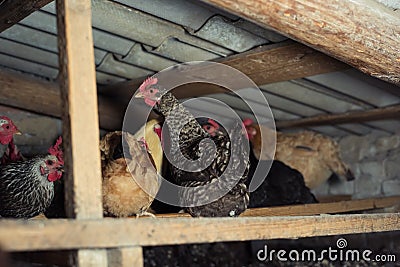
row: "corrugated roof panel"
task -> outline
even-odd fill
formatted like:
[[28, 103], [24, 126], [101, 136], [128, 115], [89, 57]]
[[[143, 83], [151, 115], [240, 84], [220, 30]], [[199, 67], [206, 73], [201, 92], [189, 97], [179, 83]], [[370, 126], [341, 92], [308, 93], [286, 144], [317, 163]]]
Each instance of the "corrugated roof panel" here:
[[8, 39], [0, 38], [0, 52], [9, 55], [14, 56], [45, 65], [56, 68], [58, 71], [58, 56], [57, 54], [23, 44], [17, 43]]
[[115, 0], [115, 1], [156, 16], [183, 26], [198, 30], [210, 17], [214, 15], [214, 12], [202, 6], [195, 4], [190, 1], [186, 0], [154, 0], [150, 1], [146, 0], [137, 0], [133, 1], [129, 0]]
[[379, 129], [383, 129], [389, 132], [394, 133], [399, 131], [400, 129], [400, 121], [398, 120], [383, 120], [379, 121], [372, 121], [365, 124], [373, 126]]
[[272, 42], [281, 42], [288, 39], [290, 39], [274, 31], [258, 26], [258, 25], [243, 19], [239, 19], [232, 24], [247, 31], [248, 31]]
[[[102, 30], [93, 29], [93, 36], [94, 46], [99, 48], [105, 50], [122, 55], [126, 55], [130, 49], [135, 43], [115, 35], [101, 31]], [[45, 31], [57, 35], [56, 15], [51, 14], [40, 11], [38, 11], [33, 13], [20, 22], [20, 24], [24, 25]]]
[[137, 66], [141, 66], [147, 69], [155, 71], [160, 71], [166, 68], [178, 63], [177, 61], [171, 60], [149, 52], [144, 49], [141, 44], [135, 44], [129, 52], [125, 57], [116, 57], [121, 61], [132, 64]]
[[109, 74], [113, 74], [117, 76], [129, 79], [133, 79], [153, 74], [154, 72], [147, 70], [116, 60], [112, 54], [107, 54], [103, 61], [96, 69]]
[[315, 107], [321, 110], [327, 111], [333, 113], [339, 113], [352, 110], [360, 110], [361, 108], [353, 104], [336, 99], [330, 96], [325, 95], [321, 93], [313, 91], [293, 83], [289, 82], [280, 82], [272, 84], [260, 86], [261, 89], [276, 95], [283, 96], [286, 98], [299, 102], [304, 103], [312, 107]]
[[93, 2], [92, 1], [93, 15], [93, 26], [100, 29], [117, 34], [124, 37], [153, 47], [157, 47], [162, 44], [165, 39], [172, 36], [177, 38], [186, 43], [196, 46], [223, 56], [230, 54], [231, 52], [225, 48], [216, 45], [186, 33], [182, 27], [158, 18], [133, 9], [128, 8], [117, 3], [104, 0], [98, 0]]
[[345, 94], [350, 95], [354, 97], [376, 106], [384, 106], [389, 105], [396, 104], [400, 103], [400, 98], [384, 91], [378, 89], [361, 80], [355, 79], [346, 74], [342, 72], [336, 72], [334, 73], [324, 74], [308, 77], [306, 78], [309, 80], [320, 83], [335, 90]]
[[210, 60], [215, 59], [220, 57], [215, 54], [200, 48], [192, 46], [186, 43], [182, 42], [176, 38], [171, 37], [166, 39], [162, 44], [155, 49], [150, 51], [153, 53], [172, 59], [172, 60], [181, 62], [194, 61]]
[[[0, 37], [4, 37], [8, 39], [28, 45], [46, 50], [54, 53], [58, 53], [57, 42], [57, 36], [52, 34], [43, 32], [38, 30], [27, 27], [22, 25], [17, 24], [12, 27], [0, 33]], [[98, 64], [100, 63], [106, 54], [106, 52], [98, 49], [94, 49], [95, 59], [95, 63]]]
[[338, 129], [331, 126], [315, 126], [317, 127], [313, 127], [307, 128], [310, 130], [322, 133], [322, 134], [330, 136], [341, 137], [349, 135], [349, 132]]
[[103, 85], [104, 85], [112, 83], [121, 82], [128, 80], [123, 78], [108, 74], [98, 71], [96, 71], [96, 80], [98, 84]]
[[35, 63], [24, 60], [11, 56], [3, 54], [0, 53], [0, 65], [16, 70], [18, 70], [43, 77], [54, 79], [57, 77], [58, 73], [58, 69], [53, 68]]
[[228, 22], [223, 18], [219, 16], [214, 16], [207, 21], [205, 25], [201, 27], [198, 31], [191, 31], [191, 34], [212, 42], [227, 48], [236, 52], [243, 52], [257, 46], [269, 43], [269, 41], [233, 25], [233, 24]]

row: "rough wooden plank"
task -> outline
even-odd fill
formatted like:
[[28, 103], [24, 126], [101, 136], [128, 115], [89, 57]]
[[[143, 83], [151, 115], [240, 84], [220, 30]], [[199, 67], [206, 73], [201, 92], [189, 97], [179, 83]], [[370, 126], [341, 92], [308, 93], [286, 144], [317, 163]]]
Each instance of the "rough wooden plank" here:
[[[263, 46], [240, 54], [216, 60], [214, 61], [233, 67], [247, 75], [257, 84], [260, 85], [293, 79], [301, 78], [314, 75], [347, 69], [349, 66], [308, 47], [298, 43], [290, 42]], [[129, 100], [134, 92], [140, 85], [146, 77], [130, 81], [118, 83], [108, 86], [103, 87], [101, 91], [105, 94], [112, 96], [116, 96]], [[177, 98], [183, 98], [215, 93], [225, 92], [224, 88], [213, 85], [196, 83], [198, 84], [182, 85], [176, 93]], [[199, 78], [194, 74], [193, 81]]]
[[354, 200], [326, 203], [309, 204], [278, 207], [265, 208], [249, 209], [244, 212], [241, 216], [249, 217], [258, 216], [304, 216], [309, 215], [330, 214], [345, 213], [347, 212], [362, 211], [390, 207], [400, 204], [400, 196], [396, 197], [391, 197], [370, 199]]
[[[98, 107], [92, 34], [91, 15], [91, 0], [78, 1], [72, 0], [57, 0], [57, 15], [58, 41], [61, 97], [63, 106], [63, 129], [65, 164], [66, 169], [65, 186], [66, 211], [68, 216], [79, 220], [86, 219], [98, 219], [103, 217], [101, 190], [101, 178], [100, 161]], [[103, 249], [99, 250], [80, 249], [71, 254], [73, 266], [107, 267], [107, 251]]]
[[[5, 70], [0, 68], [0, 104], [31, 111], [38, 113], [55, 117], [61, 117], [62, 111], [62, 104], [60, 90], [58, 84], [15, 72]], [[99, 116], [100, 126], [105, 129], [116, 129], [120, 128], [122, 124], [122, 120], [125, 109], [124, 105], [122, 105], [102, 96], [98, 96]]]
[[61, 77], [60, 82], [62, 102], [64, 108], [63, 119], [64, 144], [66, 168], [66, 183], [68, 206], [67, 211], [70, 216], [80, 219], [91, 218], [102, 218], [101, 184], [98, 113], [97, 108], [97, 92], [95, 78], [94, 53], [93, 48], [91, 20], [91, 0], [78, 1], [66, 0], [59, 0], [57, 4], [58, 42], [60, 62], [60, 71]]
[[341, 60], [368, 74], [393, 83], [400, 84], [400, 54], [398, 38], [400, 34], [400, 17], [393, 11], [372, 0], [276, 0], [201, 0], [251, 20], [261, 25], [278, 31], [285, 35]]
[[35, 11], [53, 1], [51, 0], [31, 0], [27, 1], [25, 0], [5, 0], [1, 1], [0, 8], [0, 32], [1, 32], [17, 23]]
[[108, 266], [117, 267], [130, 267], [134, 266], [136, 267], [140, 267], [144, 265], [143, 258], [143, 252], [142, 247], [126, 247], [128, 248], [110, 249], [108, 252]]
[[[248, 209], [239, 216], [243, 217], [266, 216], [302, 216], [311, 215], [330, 214], [369, 210], [390, 207], [400, 204], [400, 196], [396, 196], [392, 197], [376, 198], [369, 199], [353, 200], [349, 200], [326, 203], [321, 203], [297, 205], [283, 206], [278, 207], [256, 208]], [[192, 217], [187, 213], [173, 213], [169, 214], [156, 214], [156, 218], [167, 218]]]
[[106, 218], [102, 220], [46, 220], [42, 221], [0, 220], [0, 242], [6, 250], [12, 251], [49, 250], [84, 248], [106, 248], [136, 246], [143, 246], [226, 241], [260, 240], [265, 239], [310, 237], [387, 231], [400, 231], [400, 214], [335, 215], [313, 216], [263, 217], [215, 218], [180, 218], [158, 219], [151, 218], [145, 219], [122, 219]]
[[276, 121], [276, 127], [279, 129], [294, 128], [314, 126], [325, 125], [332, 125], [348, 123], [357, 123], [361, 122], [382, 120], [395, 119], [400, 119], [400, 105], [394, 105], [386, 107], [367, 110], [357, 111], [352, 111], [339, 114], [335, 114], [321, 115], [305, 118], [293, 120], [281, 121]]

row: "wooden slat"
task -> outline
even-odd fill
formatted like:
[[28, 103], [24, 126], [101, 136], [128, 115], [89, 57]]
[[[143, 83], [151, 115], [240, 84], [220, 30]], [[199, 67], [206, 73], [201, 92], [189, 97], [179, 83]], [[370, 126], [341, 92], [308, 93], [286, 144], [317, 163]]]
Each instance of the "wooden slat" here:
[[201, 0], [234, 13], [239, 16], [249, 19], [261, 25], [274, 29], [292, 38], [341, 60], [368, 74], [390, 82], [400, 84], [400, 53], [398, 48], [400, 31], [400, 17], [393, 11], [372, 0], [276, 0]]
[[400, 105], [394, 105], [386, 107], [367, 110], [357, 111], [352, 111], [339, 114], [335, 114], [321, 115], [305, 118], [293, 120], [281, 121], [276, 121], [276, 127], [279, 129], [304, 127], [324, 125], [332, 125], [348, 123], [357, 123], [361, 122], [382, 120], [395, 119], [400, 119]]
[[17, 23], [35, 11], [39, 9], [52, 1], [52, 0], [5, 0], [0, 2], [0, 32], [1, 32]]
[[[64, 151], [66, 175], [64, 175], [65, 183], [66, 211], [68, 216], [79, 220], [86, 219], [101, 219], [103, 215], [101, 191], [101, 181], [99, 139], [99, 130], [97, 97], [91, 19], [91, 0], [85, 0], [78, 1], [72, 0], [57, 0], [57, 15], [58, 41], [61, 97], [63, 106], [63, 125]], [[103, 249], [99, 250], [80, 249], [71, 255], [75, 266], [102, 267], [107, 267], [107, 251]]]
[[143, 256], [143, 252], [142, 247], [137, 246], [139, 247], [130, 247], [115, 249], [110, 249], [108, 252], [108, 266], [117, 267], [130, 267], [134, 266], [136, 267], [140, 267], [144, 265]]
[[366, 199], [358, 200], [342, 201], [338, 202], [326, 203], [309, 204], [278, 207], [265, 208], [249, 209], [245, 211], [242, 215], [247, 217], [260, 216], [304, 216], [308, 215], [331, 214], [343, 213], [347, 212], [362, 211], [382, 208], [391, 207], [400, 204], [400, 197], [388, 197], [384, 198]]
[[[347, 69], [349, 66], [299, 43], [288, 42], [283, 43], [263, 46], [240, 54], [216, 60], [215, 61], [237, 69], [251, 78], [256, 84], [260, 85], [300, 78], [325, 73]], [[101, 91], [106, 94], [112, 96], [116, 96], [129, 100], [134, 93], [146, 77], [130, 81], [119, 83], [104, 87]], [[182, 98], [205, 95], [206, 94], [225, 92], [224, 88], [214, 85], [197, 83], [194, 87], [194, 84], [181, 86], [175, 93], [178, 98]], [[196, 73], [193, 73], [193, 80], [198, 80]], [[190, 75], [186, 72], [185, 75]]]
[[311, 216], [267, 217], [212, 218], [179, 218], [157, 219], [152, 218], [142, 219], [122, 219], [106, 218], [102, 220], [48, 220], [42, 221], [0, 220], [0, 242], [5, 249], [11, 251], [50, 250], [84, 248], [109, 248], [118, 247], [141, 246], [228, 241], [258, 240], [267, 239], [338, 235], [388, 231], [400, 231], [400, 214], [366, 214], [364, 215], [333, 215]]
[[[5, 70], [0, 68], [0, 104], [35, 112], [38, 113], [55, 117], [61, 117], [62, 111], [62, 104], [60, 90], [58, 84], [39, 79], [26, 75], [15, 72]], [[121, 127], [123, 115], [125, 110], [125, 106], [112, 101], [106, 97], [98, 96], [99, 114], [100, 126], [105, 129], [117, 129]]]
[[[248, 209], [239, 216], [243, 217], [266, 216], [302, 216], [311, 215], [330, 214], [369, 210], [390, 207], [400, 204], [400, 196], [393, 196], [395, 197], [374, 198], [370, 199], [350, 200], [327, 203], [321, 203], [297, 205], [283, 206], [278, 207], [256, 208]], [[156, 214], [156, 218], [168, 218], [191, 217], [188, 213], [172, 213], [170, 214]]]

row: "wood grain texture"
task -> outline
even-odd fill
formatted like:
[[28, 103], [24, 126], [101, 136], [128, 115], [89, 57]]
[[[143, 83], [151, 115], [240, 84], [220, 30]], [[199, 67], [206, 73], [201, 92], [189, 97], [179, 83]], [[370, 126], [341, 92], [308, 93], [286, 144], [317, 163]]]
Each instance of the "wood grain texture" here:
[[[62, 111], [61, 93], [58, 84], [15, 72], [6, 70], [0, 68], [0, 104], [18, 108], [54, 117], [61, 117]], [[120, 105], [116, 102], [102, 96], [98, 96], [98, 109], [100, 126], [105, 129], [116, 129], [120, 128], [122, 124], [122, 120], [125, 109], [124, 105]]]
[[399, 46], [400, 26], [400, 17], [393, 11], [372, 0], [240, 0], [202, 0], [202, 1], [234, 13], [239, 16], [249, 19], [263, 26], [271, 28], [293, 39], [297, 40], [318, 50], [341, 60], [370, 75], [400, 85], [400, 50]]
[[[62, 116], [63, 124], [64, 152], [66, 175], [64, 175], [65, 183], [66, 212], [68, 216], [79, 220], [86, 219], [101, 219], [103, 215], [101, 187], [102, 180], [101, 175], [99, 143], [99, 128], [97, 95], [92, 34], [91, 15], [91, 0], [85, 0], [77, 1], [73, 0], [57, 0], [57, 16], [60, 81], [61, 96], [63, 108]], [[79, 249], [70, 255], [74, 266], [107, 267], [107, 250]]]
[[0, 8], [0, 32], [1, 32], [12, 26], [20, 21], [35, 11], [53, 1], [51, 0], [27, 0], [29, 1], [23, 0], [5, 0], [1, 1]]
[[[343, 63], [306, 46], [295, 42], [287, 41], [287, 42], [259, 47], [243, 53], [219, 59], [214, 61], [234, 68], [245, 74], [258, 85], [266, 84], [300, 78], [325, 73], [343, 70], [351, 67]], [[226, 92], [226, 89], [215, 85], [200, 83], [179, 86], [174, 93], [177, 98], [184, 98], [204, 95], [208, 94]], [[118, 83], [104, 87], [100, 90], [106, 95], [118, 97], [129, 100], [134, 93], [146, 77], [130, 81]], [[193, 81], [198, 79], [197, 73], [193, 73]], [[185, 75], [191, 75], [186, 72]]]
[[[358, 211], [363, 211], [384, 208], [391, 207], [400, 204], [400, 196], [377, 198], [357, 200], [349, 200], [326, 203], [321, 203], [297, 205], [283, 206], [278, 207], [256, 208], [248, 209], [239, 216], [241, 217], [268, 216], [303, 216], [312, 215], [329, 214], [344, 213]], [[173, 213], [169, 214], [156, 214], [156, 218], [167, 218], [192, 217], [187, 213]]]
[[282, 121], [277, 121], [275, 126], [279, 129], [296, 128], [313, 126], [328, 125], [332, 125], [348, 123], [357, 123], [361, 122], [381, 120], [398, 119], [400, 118], [400, 105], [394, 105], [386, 107], [360, 111], [352, 111], [339, 114], [333, 114], [321, 115], [305, 118], [292, 120]]
[[110, 249], [108, 252], [108, 266], [117, 267], [130, 267], [134, 266], [136, 267], [140, 267], [144, 266], [143, 256], [143, 252], [142, 247], [137, 246], [139, 247], [130, 247], [115, 249]]
[[63, 107], [63, 125], [64, 151], [66, 172], [65, 179], [67, 214], [71, 217], [79, 219], [96, 218], [102, 218], [103, 212], [101, 198], [101, 175], [100, 166], [99, 133], [97, 94], [95, 75], [94, 56], [91, 21], [91, 0], [78, 1], [70, 0], [57, 0], [58, 45], [59, 51], [61, 96]]
[[42, 221], [0, 220], [0, 242], [6, 250], [15, 251], [48, 250], [90, 248], [106, 248], [136, 246], [145, 246], [175, 244], [227, 241], [257, 240], [283, 238], [297, 238], [304, 237], [337, 235], [400, 230], [400, 214], [367, 214], [363, 215], [334, 215], [312, 216], [268, 217], [211, 218], [180, 218], [158, 219], [151, 218], [143, 219], [120, 219], [106, 218], [102, 220], [46, 220]]

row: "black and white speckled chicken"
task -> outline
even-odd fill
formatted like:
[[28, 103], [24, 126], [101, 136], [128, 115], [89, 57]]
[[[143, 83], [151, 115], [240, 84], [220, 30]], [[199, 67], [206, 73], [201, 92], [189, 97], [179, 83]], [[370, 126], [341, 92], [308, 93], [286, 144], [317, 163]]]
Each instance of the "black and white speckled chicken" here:
[[[171, 92], [167, 92], [158, 82], [158, 78], [148, 78], [140, 87], [139, 93], [135, 97], [144, 99], [146, 104], [150, 106], [163, 115], [165, 119], [164, 126], [168, 130], [172, 145], [164, 150], [170, 155], [171, 169], [175, 181], [178, 185], [186, 187], [183, 191], [182, 196], [183, 205], [187, 206], [187, 211], [193, 216], [202, 217], [237, 216], [247, 208], [248, 200], [248, 192], [244, 182], [247, 178], [248, 160], [242, 155], [244, 137], [241, 124], [234, 128], [233, 140], [227, 141], [229, 137], [222, 131], [214, 129], [214, 136], [205, 130], [185, 107], [178, 102]], [[226, 150], [231, 150], [229, 164], [225, 158]], [[227, 192], [224, 195], [220, 195], [221, 191]]]
[[60, 179], [62, 175], [64, 161], [63, 160], [63, 154], [60, 147], [62, 141], [61, 136], [54, 146], [49, 149], [49, 155], [38, 156], [28, 160], [11, 163], [0, 168], [0, 217], [25, 218], [30, 218], [38, 215], [45, 211], [50, 205], [54, 196], [54, 186], [53, 182]]

